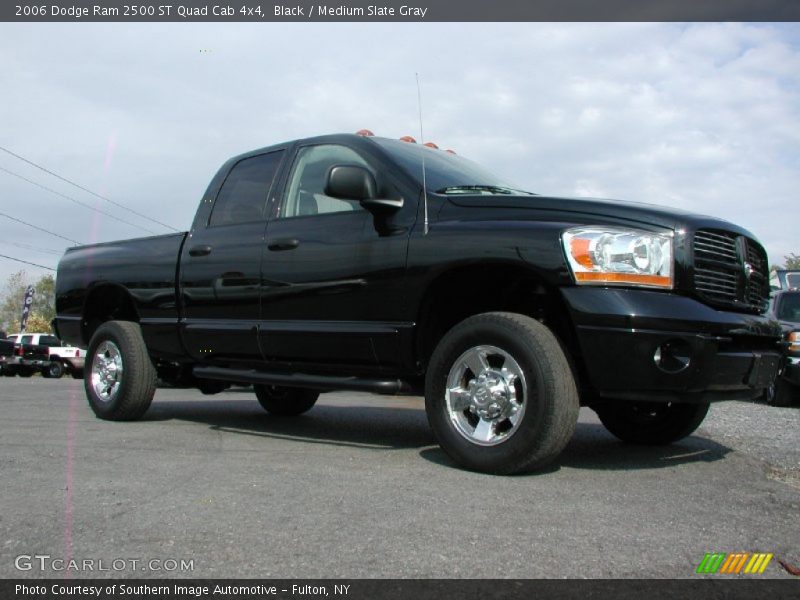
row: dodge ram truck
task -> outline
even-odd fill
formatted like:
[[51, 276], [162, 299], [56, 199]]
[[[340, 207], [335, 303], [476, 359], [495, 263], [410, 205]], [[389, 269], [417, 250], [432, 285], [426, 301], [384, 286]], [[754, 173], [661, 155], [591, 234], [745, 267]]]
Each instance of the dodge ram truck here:
[[84, 385], [90, 406], [102, 420], [135, 420], [148, 411], [158, 379], [214, 394], [235, 383], [251, 383], [260, 404], [273, 416], [297, 415], [311, 409], [322, 392], [341, 390], [424, 395], [427, 418], [442, 449], [462, 468], [498, 474], [537, 470], [558, 456], [574, 433], [580, 406], [590, 406], [613, 435], [628, 443], [667, 444], [689, 435], [702, 423], [712, 401], [757, 398], [774, 379], [781, 361], [781, 326], [765, 314], [769, 292], [767, 254], [750, 232], [726, 221], [646, 204], [545, 196], [523, 191], [460, 156], [409, 140], [392, 140], [361, 132], [297, 140], [246, 153], [228, 160], [209, 183], [189, 232], [69, 248], [57, 270], [56, 334], [74, 346], [87, 347]]

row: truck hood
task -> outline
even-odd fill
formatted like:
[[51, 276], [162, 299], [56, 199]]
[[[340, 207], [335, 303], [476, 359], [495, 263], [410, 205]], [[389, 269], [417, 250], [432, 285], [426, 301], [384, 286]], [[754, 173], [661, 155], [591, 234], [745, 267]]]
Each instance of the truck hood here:
[[[541, 213], [557, 214], [580, 220], [588, 217], [592, 221], [604, 218], [658, 226], [674, 230], [689, 226], [695, 228], [703, 227], [718, 228], [736, 232], [754, 238], [750, 232], [736, 225], [714, 217], [689, 212], [678, 209], [643, 203], [597, 198], [560, 197], [532, 195], [449, 195], [445, 196], [450, 203], [464, 208], [527, 209]], [[538, 218], [532, 214], [530, 218]]]

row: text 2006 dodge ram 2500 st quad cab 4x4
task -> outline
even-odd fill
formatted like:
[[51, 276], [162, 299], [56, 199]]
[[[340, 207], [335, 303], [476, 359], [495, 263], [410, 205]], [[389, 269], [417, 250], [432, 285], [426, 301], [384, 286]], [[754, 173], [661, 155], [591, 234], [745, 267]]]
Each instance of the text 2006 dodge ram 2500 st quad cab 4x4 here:
[[748, 231], [725, 221], [642, 204], [540, 196], [516, 190], [478, 166], [450, 153], [401, 141], [358, 135], [331, 135], [279, 144], [230, 159], [211, 181], [188, 233], [70, 248], [57, 270], [57, 331], [63, 340], [87, 347], [85, 387], [91, 407], [101, 419], [130, 420], [142, 416], [152, 401], [157, 378], [214, 393], [235, 382], [253, 382], [259, 402], [273, 415], [295, 415], [312, 408], [320, 392], [342, 390], [424, 394], [428, 419], [442, 448], [461, 466], [493, 474], [538, 469], [561, 453], [574, 431], [580, 404], [592, 407], [613, 435], [633, 443], [664, 444], [686, 437], [699, 426], [713, 400], [755, 398], [774, 380], [780, 362], [780, 325], [763, 315], [768, 297], [768, 260], [763, 248]]

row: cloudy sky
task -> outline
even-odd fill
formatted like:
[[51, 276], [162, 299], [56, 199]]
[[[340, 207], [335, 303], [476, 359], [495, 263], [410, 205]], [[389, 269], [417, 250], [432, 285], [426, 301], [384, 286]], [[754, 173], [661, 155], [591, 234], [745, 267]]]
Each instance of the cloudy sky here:
[[[201, 195], [215, 170], [233, 154], [298, 137], [370, 128], [379, 135], [394, 137], [419, 133], [415, 71], [421, 78], [426, 138], [477, 161], [524, 188], [540, 193], [610, 197], [686, 208], [732, 220], [752, 230], [765, 244], [773, 263], [800, 249], [800, 27], [796, 24], [294, 24], [4, 24], [0, 24], [0, 145], [132, 210], [180, 230], [188, 228]], [[82, 243], [169, 232], [166, 228], [73, 187], [0, 150], [0, 212]], [[54, 268], [68, 242], [0, 216], [0, 253]], [[35, 277], [46, 272], [0, 258], [0, 282], [22, 267]], [[20, 176], [72, 199], [36, 187]], [[108, 213], [96, 213], [74, 200]]]

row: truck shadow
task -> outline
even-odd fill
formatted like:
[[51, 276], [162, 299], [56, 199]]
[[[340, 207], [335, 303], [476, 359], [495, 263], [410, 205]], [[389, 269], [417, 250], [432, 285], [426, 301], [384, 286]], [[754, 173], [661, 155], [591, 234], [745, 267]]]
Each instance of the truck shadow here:
[[[421, 458], [438, 465], [455, 467], [455, 463], [439, 448], [422, 409], [408, 406], [332, 406], [320, 404], [304, 415], [288, 418], [270, 416], [253, 400], [226, 400], [178, 401], [155, 401], [142, 421], [149, 422], [179, 420], [208, 425], [213, 430], [223, 434], [252, 436], [304, 443], [387, 451], [405, 449], [418, 449]], [[580, 422], [570, 442], [554, 464], [538, 474], [556, 471], [561, 467], [595, 470], [648, 470], [700, 462], [714, 462], [722, 459], [732, 450], [712, 440], [695, 435], [668, 446], [640, 446], [623, 443], [608, 433], [601, 424]]]
[[[591, 423], [578, 423], [575, 433], [567, 446], [559, 457], [550, 465], [529, 475], [539, 475], [555, 472], [563, 468], [622, 471], [627, 470], [650, 470], [701, 462], [714, 462], [723, 459], [732, 449], [711, 440], [693, 435], [672, 445], [662, 446], [643, 446], [621, 442], [605, 430], [603, 425]], [[425, 459], [438, 464], [455, 467], [455, 463], [438, 447], [421, 450], [420, 455]]]
[[206, 424], [213, 430], [223, 433], [264, 437], [306, 443], [365, 448], [379, 450], [413, 449], [435, 445], [436, 441], [428, 426], [424, 411], [415, 408], [370, 406], [328, 406], [320, 403], [307, 413], [296, 417], [277, 417], [267, 414], [255, 400], [205, 400], [197, 402], [175, 401], [155, 401], [142, 421], [161, 421], [174, 419]]

